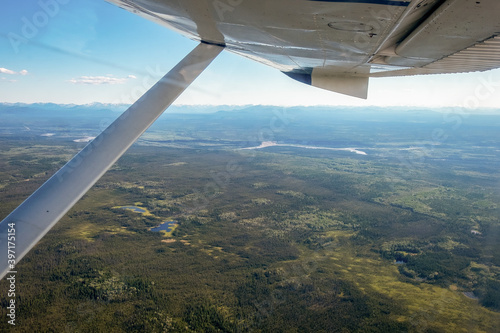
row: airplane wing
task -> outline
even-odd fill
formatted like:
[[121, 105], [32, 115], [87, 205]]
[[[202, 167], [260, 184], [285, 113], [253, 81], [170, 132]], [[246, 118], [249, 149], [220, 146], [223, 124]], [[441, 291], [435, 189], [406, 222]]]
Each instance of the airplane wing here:
[[14, 272], [15, 265], [86, 192], [224, 48], [230, 51], [276, 68], [292, 78], [311, 85], [352, 96], [366, 98], [369, 78], [374, 77], [482, 71], [500, 67], [500, 1], [495, 0], [218, 0], [106, 0], [201, 42], [192, 52], [113, 123], [0, 223], [0, 279], [8, 272]]
[[500, 1], [494, 0], [274, 0], [106, 0], [121, 7], [183, 34], [194, 40], [201, 40], [225, 46], [227, 50], [276, 68], [293, 78], [314, 86], [357, 97], [366, 98], [369, 78], [394, 76], [482, 71], [500, 67]]

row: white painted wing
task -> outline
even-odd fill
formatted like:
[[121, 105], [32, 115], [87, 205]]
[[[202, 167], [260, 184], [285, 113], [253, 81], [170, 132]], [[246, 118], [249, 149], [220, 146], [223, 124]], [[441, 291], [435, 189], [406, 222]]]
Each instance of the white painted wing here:
[[500, 0], [259, 0], [107, 0], [126, 9], [156, 22], [196, 40], [203, 40], [226, 46], [228, 50], [276, 68], [294, 78], [311, 85], [365, 99], [368, 87], [368, 78], [373, 77], [482, 71], [500, 67], [499, 46], [500, 22]]

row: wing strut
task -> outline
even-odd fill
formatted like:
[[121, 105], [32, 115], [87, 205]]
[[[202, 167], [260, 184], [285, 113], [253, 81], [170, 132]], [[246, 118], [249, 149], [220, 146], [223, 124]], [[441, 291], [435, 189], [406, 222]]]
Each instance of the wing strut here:
[[15, 270], [11, 260], [18, 262], [98, 180], [142, 134], [176, 99], [217, 56], [224, 48], [213, 44], [201, 43], [178, 64], [107, 128], [75, 156], [17, 208], [0, 223], [0, 278]]

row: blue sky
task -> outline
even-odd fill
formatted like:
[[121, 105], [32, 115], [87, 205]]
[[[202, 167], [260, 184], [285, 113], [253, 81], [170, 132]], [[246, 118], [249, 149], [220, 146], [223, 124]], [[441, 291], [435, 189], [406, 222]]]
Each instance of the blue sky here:
[[[0, 102], [48, 102], [72, 104], [83, 104], [95, 102], [110, 103], [132, 103], [143, 92], [195, 47], [196, 43], [164, 28], [101, 0], [24, 0], [20, 1], [4, 1], [0, 15]], [[178, 100], [175, 104], [213, 104], [239, 105], [254, 104], [277, 105], [375, 105], [379, 106], [398, 105], [478, 107], [500, 107], [500, 70], [483, 73], [376, 79], [371, 80], [368, 101], [361, 100], [307, 86], [292, 80], [274, 69], [224, 51], [208, 69]]]

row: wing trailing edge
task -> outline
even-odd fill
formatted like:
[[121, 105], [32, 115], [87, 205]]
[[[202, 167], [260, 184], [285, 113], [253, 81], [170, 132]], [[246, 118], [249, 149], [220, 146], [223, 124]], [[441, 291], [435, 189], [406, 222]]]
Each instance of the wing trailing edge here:
[[466, 73], [471, 72], [481, 72], [495, 69], [500, 67], [500, 36], [497, 35], [469, 47], [465, 49], [433, 62], [427, 65], [415, 68], [409, 68], [397, 70], [390, 70], [370, 74], [370, 77], [389, 77], [417, 75], [436, 74]]

